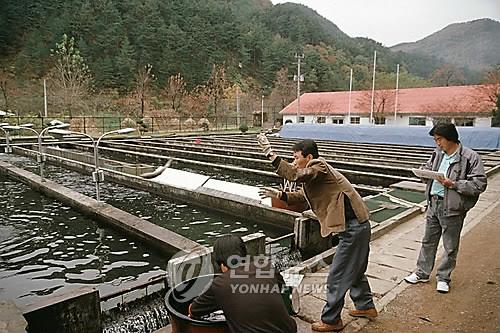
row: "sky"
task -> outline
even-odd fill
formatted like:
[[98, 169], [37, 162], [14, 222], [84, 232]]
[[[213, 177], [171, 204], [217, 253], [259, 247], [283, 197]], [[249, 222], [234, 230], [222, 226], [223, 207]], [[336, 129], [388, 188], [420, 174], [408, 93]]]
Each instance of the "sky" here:
[[391, 46], [403, 42], [414, 42], [442, 29], [448, 25], [454, 23], [465, 22], [481, 18], [490, 18], [500, 22], [500, 0], [271, 0], [273, 4], [288, 2], [300, 3], [313, 9], [321, 15], [334, 23], [345, 33], [352, 37], [367, 37], [375, 40], [386, 46]]

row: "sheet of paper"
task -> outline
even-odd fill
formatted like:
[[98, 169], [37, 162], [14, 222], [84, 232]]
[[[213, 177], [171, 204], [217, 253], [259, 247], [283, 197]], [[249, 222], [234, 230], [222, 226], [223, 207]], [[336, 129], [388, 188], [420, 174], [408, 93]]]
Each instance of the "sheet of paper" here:
[[303, 274], [293, 273], [280, 272], [284, 280], [286, 286], [289, 286], [297, 288], [303, 280], [304, 276]]
[[418, 169], [412, 168], [412, 171], [417, 177], [422, 178], [434, 179], [436, 180], [439, 178], [445, 178], [444, 174], [440, 172], [422, 169]]

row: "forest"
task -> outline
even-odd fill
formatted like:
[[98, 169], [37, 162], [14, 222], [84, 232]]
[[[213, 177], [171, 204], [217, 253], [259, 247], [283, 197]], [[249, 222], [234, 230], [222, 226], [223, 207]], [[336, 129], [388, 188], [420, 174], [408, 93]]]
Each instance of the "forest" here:
[[399, 88], [472, 83], [467, 74], [435, 58], [392, 52], [377, 42], [366, 38], [350, 38], [332, 23], [305, 6], [289, 3], [273, 6], [269, 0], [67, 0], [36, 0], [30, 1], [4, 0], [0, 14], [0, 109], [8, 109], [17, 115], [41, 115], [43, 110], [43, 81], [47, 86], [49, 113], [66, 116], [123, 114], [138, 119], [150, 116], [214, 117], [235, 115], [237, 98], [246, 117], [261, 108], [261, 101], [265, 99], [266, 109], [277, 112], [297, 97], [297, 59], [301, 57], [302, 92], [348, 90], [352, 68], [354, 91], [371, 88], [374, 51], [377, 51], [377, 89], [393, 88], [396, 80], [396, 65], [400, 65]]

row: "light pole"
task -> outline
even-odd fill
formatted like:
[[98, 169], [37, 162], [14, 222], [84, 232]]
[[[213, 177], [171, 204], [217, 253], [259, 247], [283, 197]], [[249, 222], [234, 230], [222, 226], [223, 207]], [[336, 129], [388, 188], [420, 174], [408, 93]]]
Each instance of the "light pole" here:
[[373, 74], [372, 87], [371, 103], [370, 112], [370, 125], [373, 125], [374, 121], [373, 117], [374, 107], [374, 98], [375, 84], [376, 66], [376, 57], [377, 53], [378, 52], [374, 51]]
[[[85, 133], [73, 131], [62, 129], [51, 129], [53, 130], [49, 130], [49, 134], [53, 134], [61, 136], [73, 134], [78, 135], [84, 136], [90, 139], [94, 148], [94, 171], [92, 174], [94, 183], [95, 181], [96, 183], [96, 200], [99, 201], [100, 197], [99, 192], [99, 188], [97, 180], [98, 179], [96, 175], [99, 173], [98, 165], [96, 156], [96, 143], [93, 137]], [[103, 177], [102, 175], [102, 179], [103, 181]]]
[[4, 126], [9, 126], [9, 124], [7, 123], [0, 123], [0, 130], [1, 128], [4, 133], [6, 142], [6, 147], [4, 148], [4, 152], [7, 154], [12, 153], [12, 149], [10, 146], [10, 142], [9, 131], [6, 129], [4, 129]]
[[99, 167], [98, 158], [98, 147], [101, 139], [108, 135], [113, 134], [127, 134], [132, 132], [136, 130], [135, 128], [125, 128], [123, 129], [115, 130], [107, 132], [101, 135], [98, 139], [94, 146], [94, 158], [95, 170], [92, 175], [93, 176], [93, 180], [96, 184], [96, 199], [99, 203], [100, 199], [100, 188], [99, 184], [104, 181], [104, 175], [102, 171]]
[[37, 135], [38, 139], [38, 150], [39, 154], [37, 156], [37, 162], [39, 166], [41, 181], [44, 182], [45, 180], [43, 172], [44, 167], [44, 163], [46, 158], [42, 151], [42, 138], [45, 133], [46, 132], [52, 129], [57, 129], [55, 128], [61, 129], [66, 128], [70, 126], [70, 124], [63, 123], [59, 121], [57, 125], [50, 126], [46, 128], [39, 132], [29, 127], [34, 124], [27, 124], [15, 126], [4, 126], [3, 129], [14, 130], [29, 130], [33, 132]]
[[261, 98], [261, 128], [263, 131], [264, 127], [264, 95], [262, 95]]
[[239, 92], [240, 88], [240, 82], [239, 84], [240, 78], [240, 74], [242, 67], [242, 63], [240, 62], [238, 66], [239, 70], [238, 71], [238, 83], [236, 87], [236, 104], [237, 122], [237, 126], [239, 127], [241, 122], [240, 107], [240, 96]]
[[304, 81], [304, 77], [301, 73], [301, 60], [305, 58], [304, 54], [299, 55], [295, 53], [295, 57], [297, 60], [297, 73], [296, 77], [297, 83], [297, 106], [296, 117], [296, 121], [297, 125], [299, 123], [300, 111], [300, 85], [301, 81]]
[[32, 130], [30, 127], [34, 126], [31, 123], [19, 125], [10, 125], [7, 123], [2, 123], [0, 126], [4, 132], [6, 137], [6, 142], [5, 153], [12, 153], [12, 148], [10, 145], [10, 131], [17, 130], [25, 129]]
[[394, 125], [396, 125], [397, 117], [397, 107], [398, 101], [399, 83], [399, 76], [400, 66], [401, 65], [397, 64], [396, 85], [395, 94], [395, 99], [394, 116]]

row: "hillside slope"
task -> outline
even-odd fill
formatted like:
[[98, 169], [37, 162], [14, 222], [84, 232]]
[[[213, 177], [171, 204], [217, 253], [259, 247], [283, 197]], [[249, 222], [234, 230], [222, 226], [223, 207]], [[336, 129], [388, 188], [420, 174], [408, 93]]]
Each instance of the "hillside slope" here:
[[416, 42], [399, 44], [391, 47], [391, 51], [401, 51], [409, 53], [434, 56], [461, 67], [467, 67], [472, 70], [486, 70], [491, 66], [500, 63], [500, 22], [489, 19], [480, 19], [468, 22], [452, 24], [437, 32], [427, 37]]

